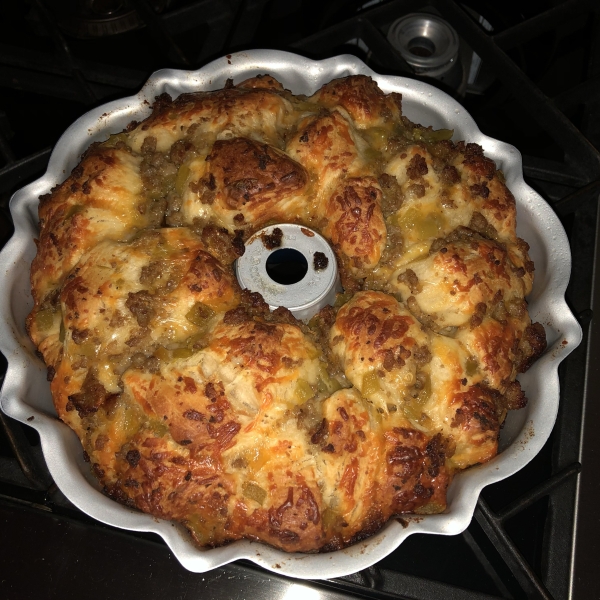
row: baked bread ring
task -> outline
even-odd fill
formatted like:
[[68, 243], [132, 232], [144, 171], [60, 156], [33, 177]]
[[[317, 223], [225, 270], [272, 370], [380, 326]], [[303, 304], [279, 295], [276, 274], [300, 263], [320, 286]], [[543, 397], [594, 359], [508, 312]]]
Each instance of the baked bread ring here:
[[[57, 415], [78, 433], [93, 471], [109, 496], [131, 507], [185, 524], [199, 546], [216, 546], [242, 538], [258, 540], [288, 551], [323, 551], [343, 548], [378, 531], [393, 514], [443, 512], [447, 488], [456, 472], [496, 456], [499, 430], [508, 410], [526, 405], [517, 378], [546, 349], [544, 327], [531, 322], [524, 297], [531, 291], [534, 270], [526, 242], [516, 237], [516, 203], [495, 165], [476, 144], [450, 141], [452, 132], [415, 125], [402, 115], [400, 95], [383, 93], [370, 77], [356, 76], [332, 81], [311, 97], [295, 96], [268, 75], [217, 91], [157, 97], [151, 116], [88, 150], [66, 181], [39, 199], [40, 232], [30, 277], [35, 305], [27, 321], [28, 333], [45, 360]], [[273, 223], [297, 223], [323, 234], [335, 251], [344, 293], [305, 324], [284, 307], [271, 311], [259, 293], [240, 289], [233, 266], [253, 233]]]

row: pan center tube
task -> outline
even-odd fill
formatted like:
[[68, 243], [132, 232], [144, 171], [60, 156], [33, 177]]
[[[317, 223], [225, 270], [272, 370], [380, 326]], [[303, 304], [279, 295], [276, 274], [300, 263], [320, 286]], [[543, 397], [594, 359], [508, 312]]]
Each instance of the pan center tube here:
[[266, 227], [258, 231], [246, 242], [244, 255], [237, 260], [235, 266], [236, 275], [240, 286], [253, 292], [259, 292], [272, 310], [281, 306], [288, 308], [298, 320], [308, 320], [325, 306], [334, 303], [336, 294], [342, 291], [335, 255], [329, 243], [317, 232], [307, 227], [295, 224], [280, 224]]

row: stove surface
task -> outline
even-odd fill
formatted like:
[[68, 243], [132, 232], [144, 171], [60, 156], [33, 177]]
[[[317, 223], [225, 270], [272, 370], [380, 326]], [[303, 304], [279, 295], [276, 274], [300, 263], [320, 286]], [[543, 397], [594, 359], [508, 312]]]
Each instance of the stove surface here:
[[[525, 178], [556, 210], [570, 238], [574, 269], [566, 298], [584, 330], [584, 341], [561, 366], [561, 406], [554, 432], [540, 454], [517, 475], [483, 490], [472, 524], [463, 534], [451, 537], [414, 535], [375, 567], [335, 581], [301, 582], [269, 573], [243, 560], [200, 576], [184, 570], [157, 536], [118, 531], [90, 519], [65, 500], [47, 472], [36, 433], [0, 413], [0, 521], [4, 538], [0, 551], [0, 596], [7, 598], [60, 598], [83, 594], [90, 598], [195, 598], [335, 599], [344, 597], [437, 599], [522, 598], [587, 599], [600, 597], [596, 560], [599, 553], [600, 525], [594, 510], [600, 500], [600, 487], [596, 475], [600, 443], [594, 429], [600, 421], [600, 406], [595, 401], [600, 339], [594, 310], [597, 300], [595, 270], [598, 196], [600, 192], [600, 85], [600, 18], [595, 2], [535, 0], [524, 9], [516, 2], [469, 1], [460, 4], [447, 0], [424, 3], [408, 0], [331, 2], [311, 0], [231, 0], [224, 2], [181, 0], [89, 0], [81, 3], [53, 0], [32, 0], [3, 7], [0, 33], [0, 245], [13, 233], [7, 203], [14, 190], [44, 173], [53, 143], [74, 120], [92, 107], [137, 91], [153, 70], [164, 67], [197, 68], [211, 59], [244, 48], [278, 48], [320, 59], [346, 52], [357, 55], [377, 72], [417, 77], [449, 91], [466, 107], [484, 133], [515, 145], [523, 153]], [[450, 24], [459, 36], [458, 65], [433, 78], [417, 73], [388, 35], [394, 22], [413, 12], [433, 14]]]

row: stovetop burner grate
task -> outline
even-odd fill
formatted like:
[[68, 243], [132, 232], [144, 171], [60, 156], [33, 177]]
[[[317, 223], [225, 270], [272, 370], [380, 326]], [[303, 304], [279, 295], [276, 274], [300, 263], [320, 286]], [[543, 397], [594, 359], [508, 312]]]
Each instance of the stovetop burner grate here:
[[[485, 133], [512, 143], [524, 151], [524, 172], [529, 183], [551, 202], [569, 234], [573, 256], [573, 275], [566, 297], [584, 330], [584, 341], [560, 367], [561, 403], [557, 425], [541, 453], [520, 473], [483, 491], [471, 526], [458, 537], [413, 535], [377, 566], [335, 581], [300, 583], [268, 573], [243, 561], [200, 576], [185, 572], [152, 534], [123, 533], [89, 519], [68, 502], [53, 483], [44, 463], [36, 432], [2, 415], [0, 426], [0, 512], [6, 541], [1, 548], [0, 587], [6, 597], [48, 597], [49, 584], [54, 585], [51, 598], [84, 592], [94, 598], [88, 584], [107, 575], [125, 598], [140, 598], [163, 591], [171, 597], [205, 595], [216, 598], [246, 597], [323, 599], [348, 597], [436, 599], [527, 598], [592, 598], [598, 579], [592, 560], [598, 533], [595, 511], [600, 495], [594, 484], [592, 456], [599, 443], [591, 428], [600, 421], [598, 410], [585, 398], [593, 393], [594, 381], [590, 370], [600, 351], [594, 331], [593, 302], [598, 196], [600, 192], [600, 124], [593, 116], [600, 109], [600, 18], [592, 1], [568, 0], [557, 5], [537, 0], [528, 14], [508, 1], [500, 14], [492, 2], [433, 0], [425, 7], [415, 0], [343, 2], [239, 0], [229, 2], [132, 0], [126, 5], [137, 13], [136, 28], [112, 37], [77, 40], [65, 25], [56, 1], [34, 0], [2, 9], [7, 15], [0, 27], [0, 87], [0, 246], [12, 234], [8, 205], [9, 194], [44, 172], [56, 136], [89, 107], [136, 91], [154, 69], [165, 66], [196, 68], [209, 59], [245, 47], [277, 47], [319, 58], [353, 52], [378, 72], [416, 76], [386, 35], [391, 23], [410, 12], [428, 12], [442, 16], [461, 38], [461, 59], [480, 60], [483, 86], [474, 81], [454, 91]], [[142, 565], [153, 574], [152, 586], [132, 577]], [[35, 581], [21, 578], [34, 569], [39, 573]], [[98, 583], [98, 595], [105, 595], [107, 583]], [[57, 581], [56, 572], [69, 574]]]

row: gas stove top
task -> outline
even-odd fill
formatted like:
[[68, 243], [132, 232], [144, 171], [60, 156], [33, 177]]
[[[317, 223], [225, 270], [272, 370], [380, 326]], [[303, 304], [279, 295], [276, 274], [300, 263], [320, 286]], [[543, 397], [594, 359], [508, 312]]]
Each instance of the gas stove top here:
[[13, 231], [7, 203], [14, 190], [44, 173], [53, 143], [67, 126], [91, 107], [138, 91], [151, 72], [162, 67], [196, 68], [213, 58], [245, 48], [278, 48], [321, 59], [343, 53], [355, 54], [377, 72], [420, 78], [451, 93], [468, 109], [484, 133], [515, 145], [523, 153], [525, 178], [556, 210], [570, 238], [574, 268], [566, 298], [584, 330], [584, 341], [561, 366], [561, 406], [554, 432], [540, 454], [522, 472], [483, 490], [473, 522], [463, 534], [450, 537], [414, 535], [375, 567], [335, 581], [303, 582], [271, 574], [243, 560], [200, 576], [184, 570], [157, 536], [118, 531], [87, 518], [64, 498], [48, 474], [35, 431], [0, 414], [0, 520], [3, 539], [0, 551], [0, 595], [5, 598], [62, 598], [82, 594], [89, 598], [253, 598], [319, 600], [346, 598], [476, 599], [485, 598], [596, 598], [599, 581], [595, 559], [599, 551], [600, 525], [595, 510], [600, 498], [595, 472], [600, 443], [593, 426], [600, 423], [600, 407], [594, 400], [600, 344], [594, 313], [597, 210], [600, 182], [600, 112], [600, 14], [594, 2], [535, 0], [524, 8], [515, 2], [404, 1], [231, 0], [227, 2], [181, 0], [32, 0], [3, 7], [0, 31], [0, 244], [4, 244]]

